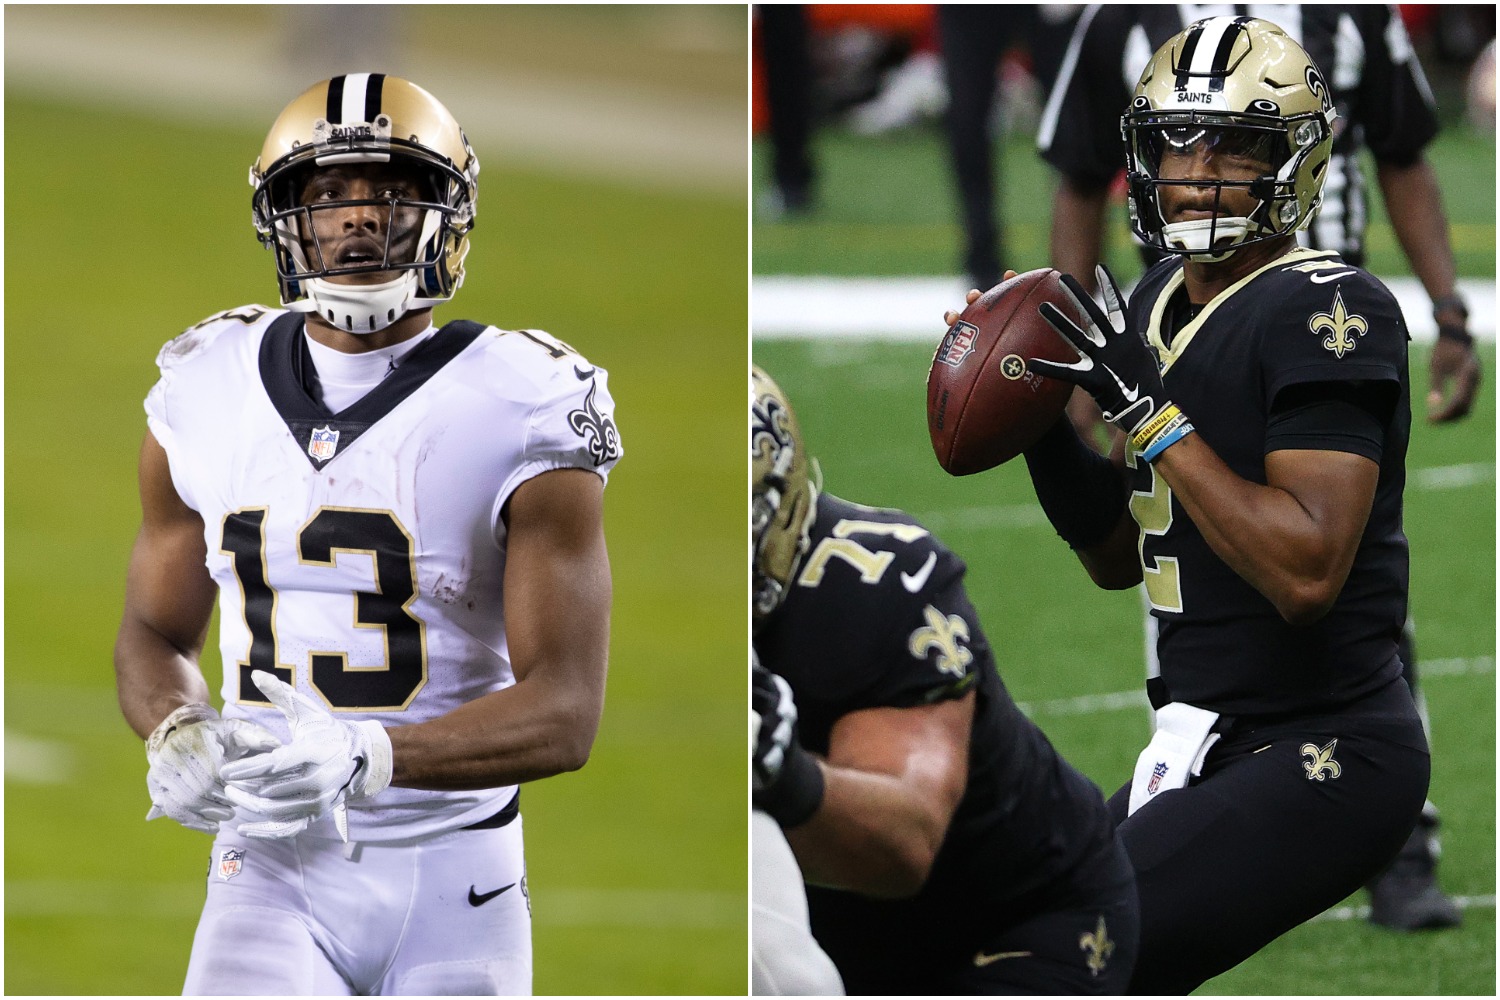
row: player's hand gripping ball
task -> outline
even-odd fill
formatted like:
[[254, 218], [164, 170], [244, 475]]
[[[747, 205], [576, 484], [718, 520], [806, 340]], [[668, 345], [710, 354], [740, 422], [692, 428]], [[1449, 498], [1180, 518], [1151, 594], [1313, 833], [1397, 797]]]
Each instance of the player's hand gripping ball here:
[[940, 466], [955, 477], [985, 471], [1012, 459], [1035, 442], [1061, 416], [1073, 389], [1069, 383], [1028, 371], [1027, 358], [1043, 358], [1065, 363], [1077, 361], [1077, 356], [1038, 313], [1039, 304], [1048, 301], [1069, 316], [1077, 312], [1054, 269], [1039, 269], [1008, 278], [970, 303], [951, 325], [934, 355], [927, 382], [927, 411], [929, 435]]

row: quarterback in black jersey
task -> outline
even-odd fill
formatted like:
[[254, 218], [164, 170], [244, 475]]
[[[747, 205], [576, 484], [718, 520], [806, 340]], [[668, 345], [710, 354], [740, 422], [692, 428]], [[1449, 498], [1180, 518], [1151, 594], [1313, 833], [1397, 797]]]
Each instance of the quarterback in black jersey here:
[[902, 511], [865, 507], [816, 490], [789, 405], [774, 382], [757, 369], [753, 374], [752, 417], [756, 745], [753, 751], [756, 805], [781, 823], [806, 879], [812, 931], [852, 994], [1120, 993], [1128, 984], [1139, 922], [1129, 864], [1096, 787], [1064, 761], [1010, 698], [996, 670], [993, 653], [963, 588], [964, 563]]
[[[1426, 402], [1427, 420], [1437, 425], [1459, 420], [1471, 411], [1481, 377], [1480, 361], [1467, 328], [1467, 308], [1456, 290], [1454, 257], [1437, 177], [1423, 153], [1440, 129], [1434, 100], [1397, 8], [1383, 4], [1237, 4], [1233, 12], [1270, 21], [1288, 33], [1325, 72], [1337, 118], [1320, 208], [1297, 236], [1299, 245], [1338, 252], [1345, 262], [1363, 267], [1371, 212], [1361, 158], [1372, 160], [1382, 203], [1410, 268], [1431, 298], [1438, 335], [1431, 348]], [[1101, 253], [1109, 190], [1123, 163], [1120, 114], [1153, 51], [1193, 22], [1227, 10], [1211, 4], [1093, 4], [1083, 8], [1038, 133], [1039, 153], [1059, 173], [1053, 206], [1051, 260], [1054, 267], [1079, 277], [1087, 284]], [[1462, 913], [1438, 886], [1439, 814], [1430, 800], [1398, 857], [1369, 883], [1371, 922], [1402, 931], [1458, 925]], [[1413, 622], [1409, 615], [1400, 644], [1404, 676], [1425, 719]], [[1069, 414], [1085, 439], [1098, 439], [1100, 413], [1086, 393], [1077, 392], [1069, 403]], [[1152, 245], [1137, 243], [1148, 268], [1168, 255]], [[1147, 643], [1154, 649], [1156, 627], [1148, 622]], [[1148, 672], [1156, 673], [1155, 658], [1148, 657]]]
[[1132, 993], [1187, 993], [1353, 892], [1396, 854], [1420, 812], [1429, 778], [1428, 746], [1396, 652], [1406, 611], [1408, 564], [1400, 507], [1410, 418], [1405, 326], [1395, 300], [1376, 279], [1332, 253], [1297, 249], [1296, 234], [1315, 211], [1327, 167], [1335, 114], [1323, 76], [1298, 45], [1268, 21], [1226, 17], [1197, 22], [1156, 51], [1124, 116], [1133, 225], [1141, 239], [1171, 256], [1145, 276], [1129, 308], [1106, 271], [1099, 269], [1100, 306], [1068, 275], [1082, 325], [1045, 303], [1041, 313], [1079, 352], [1076, 364], [1031, 360], [1030, 370], [1081, 385], [1126, 438], [1122, 467], [1091, 451], [1064, 419], [1025, 455], [1038, 499], [1097, 584], [1115, 589], [1144, 582], [1159, 628], [1160, 675], [1149, 684], [1157, 733], [1138, 759], [1133, 779], [1109, 802], [1137, 874], [1143, 922]]

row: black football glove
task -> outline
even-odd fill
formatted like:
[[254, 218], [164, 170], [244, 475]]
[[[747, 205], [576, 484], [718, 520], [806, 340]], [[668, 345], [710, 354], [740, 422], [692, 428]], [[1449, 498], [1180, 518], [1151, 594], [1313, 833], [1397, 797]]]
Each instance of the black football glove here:
[[809, 819], [821, 803], [824, 790], [823, 774], [816, 760], [801, 746], [796, 737], [797, 712], [790, 687], [785, 680], [762, 666], [752, 652], [752, 781], [754, 806], [770, 814], [783, 827], [795, 827]]
[[1150, 461], [1157, 457], [1165, 448], [1193, 430], [1192, 425], [1166, 395], [1155, 354], [1141, 337], [1127, 328], [1124, 312], [1124, 299], [1110, 273], [1101, 265], [1096, 268], [1098, 283], [1106, 308], [1102, 309], [1071, 274], [1060, 278], [1079, 315], [1084, 317], [1085, 329], [1048, 301], [1041, 304], [1038, 311], [1051, 327], [1081, 355], [1079, 361], [1071, 365], [1033, 358], [1026, 363], [1030, 371], [1081, 386], [1096, 400], [1105, 419], [1126, 433], [1132, 446]]

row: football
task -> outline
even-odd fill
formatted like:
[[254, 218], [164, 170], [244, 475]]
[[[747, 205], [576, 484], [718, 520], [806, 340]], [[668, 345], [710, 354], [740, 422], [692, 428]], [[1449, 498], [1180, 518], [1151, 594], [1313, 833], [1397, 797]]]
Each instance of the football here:
[[1026, 371], [1026, 359], [1034, 357], [1066, 363], [1076, 363], [1078, 355], [1037, 312], [1041, 302], [1050, 301], [1071, 319], [1079, 315], [1061, 283], [1059, 271], [1048, 268], [1017, 275], [988, 290], [964, 310], [936, 349], [927, 380], [927, 414], [930, 439], [940, 466], [951, 475], [963, 476], [991, 469], [1011, 459], [1035, 442], [1063, 413], [1073, 385]]

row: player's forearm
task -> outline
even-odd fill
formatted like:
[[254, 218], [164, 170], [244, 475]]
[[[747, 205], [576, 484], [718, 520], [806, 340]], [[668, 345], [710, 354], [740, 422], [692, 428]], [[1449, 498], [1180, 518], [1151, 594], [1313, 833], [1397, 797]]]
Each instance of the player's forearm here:
[[824, 801], [810, 820], [785, 832], [808, 883], [849, 890], [878, 898], [896, 899], [915, 895], [925, 883], [947, 828], [947, 819], [935, 816], [912, 792], [909, 783], [898, 777], [833, 766], [821, 761], [825, 782]]
[[1127, 589], [1140, 583], [1142, 579], [1142, 571], [1137, 546], [1139, 527], [1127, 509], [1121, 516], [1110, 536], [1103, 542], [1093, 547], [1075, 550], [1076, 555], [1093, 582], [1102, 589], [1113, 590]]
[[445, 790], [490, 788], [530, 781], [581, 768], [588, 759], [603, 710], [602, 681], [595, 690], [591, 685], [572, 686], [553, 681], [543, 673], [531, 675], [509, 688], [481, 697], [429, 722], [388, 728], [394, 756], [393, 786]]
[[197, 650], [181, 649], [141, 622], [128, 617], [121, 626], [114, 649], [114, 661], [119, 705], [128, 724], [143, 739], [149, 736], [159, 723], [176, 708], [186, 704], [209, 702], [210, 692], [197, 661]]
[[[1287, 490], [1244, 480], [1228, 467], [1200, 437], [1191, 434], [1162, 453], [1155, 466], [1214, 553], [1272, 603], [1283, 618], [1293, 624], [1309, 624], [1323, 617], [1333, 606], [1351, 568], [1356, 546], [1342, 539], [1348, 534], [1321, 520]], [[1355, 513], [1361, 525], [1368, 516], [1368, 508]]]
[[1420, 159], [1408, 166], [1377, 164], [1377, 176], [1394, 232], [1412, 269], [1434, 301], [1454, 293], [1456, 271], [1446, 218], [1436, 177], [1430, 164], [1424, 159]]

